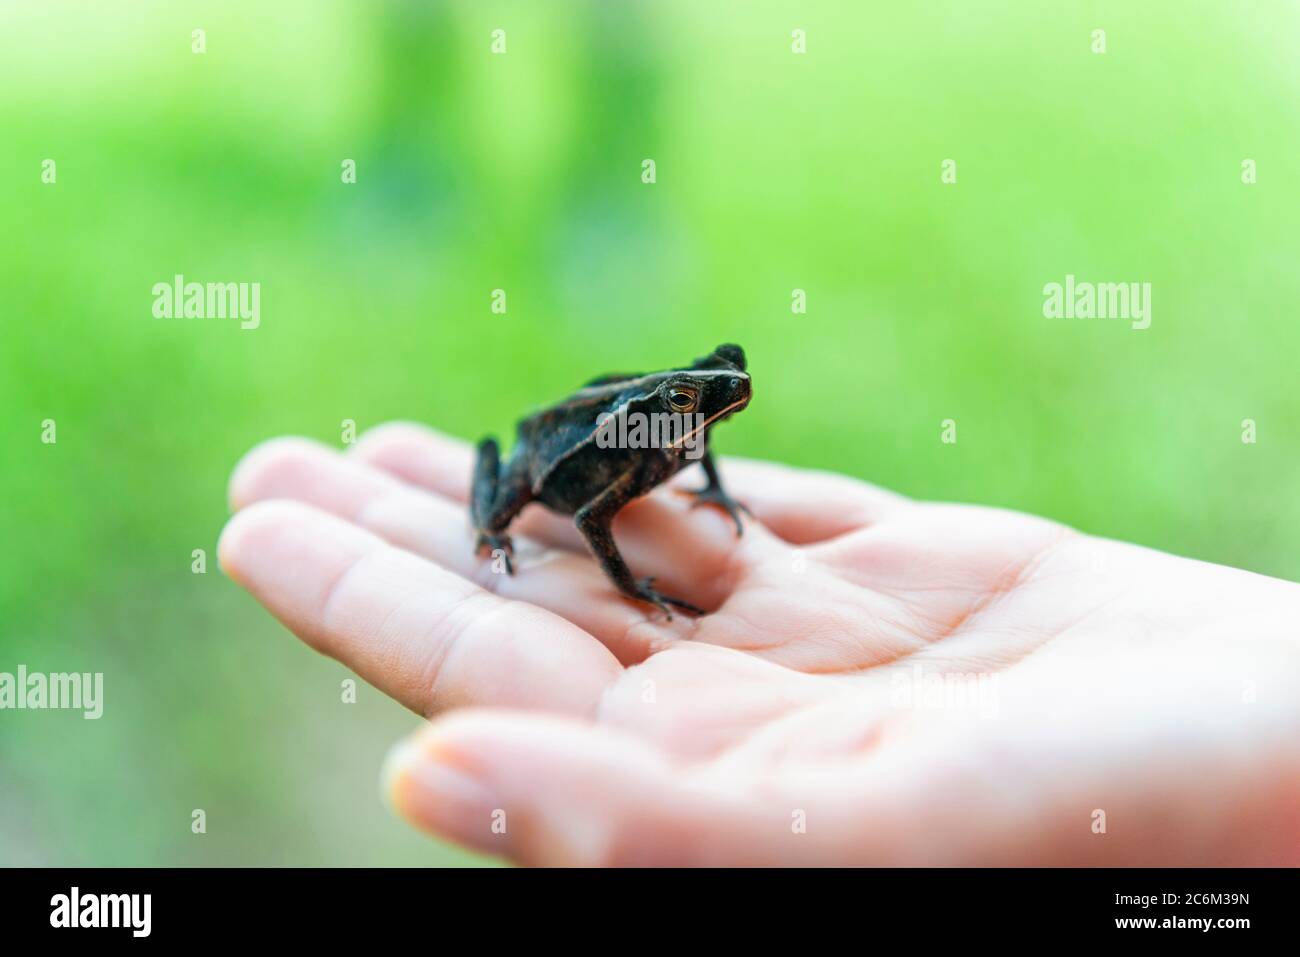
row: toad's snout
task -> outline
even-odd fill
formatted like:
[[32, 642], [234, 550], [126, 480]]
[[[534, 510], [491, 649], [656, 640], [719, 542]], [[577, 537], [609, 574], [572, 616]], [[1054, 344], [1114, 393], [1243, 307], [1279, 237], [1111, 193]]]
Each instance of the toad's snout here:
[[728, 382], [728, 393], [726, 405], [731, 406], [737, 411], [744, 408], [750, 400], [752, 395], [751, 381], [749, 375], [737, 375], [731, 377]]

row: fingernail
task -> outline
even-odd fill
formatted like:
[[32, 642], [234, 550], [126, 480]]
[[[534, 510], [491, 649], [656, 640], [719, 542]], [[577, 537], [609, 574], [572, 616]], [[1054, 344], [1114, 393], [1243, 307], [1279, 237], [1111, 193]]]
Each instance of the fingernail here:
[[385, 797], [397, 814], [416, 826], [476, 850], [499, 854], [505, 852], [506, 832], [505, 812], [486, 783], [461, 766], [451, 763], [426, 741], [419, 743], [408, 741], [398, 745], [388, 756], [383, 773]]

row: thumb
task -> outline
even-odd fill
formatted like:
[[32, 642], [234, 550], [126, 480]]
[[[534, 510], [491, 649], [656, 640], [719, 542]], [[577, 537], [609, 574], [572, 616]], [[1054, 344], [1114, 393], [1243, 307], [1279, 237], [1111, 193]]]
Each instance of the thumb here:
[[648, 742], [629, 733], [568, 718], [502, 710], [473, 709], [439, 719], [397, 746], [390, 755], [385, 770], [385, 791], [396, 811], [413, 825], [468, 847], [532, 866], [586, 866], [678, 864], [732, 864], [761, 859], [754, 811], [732, 791], [673, 761]]

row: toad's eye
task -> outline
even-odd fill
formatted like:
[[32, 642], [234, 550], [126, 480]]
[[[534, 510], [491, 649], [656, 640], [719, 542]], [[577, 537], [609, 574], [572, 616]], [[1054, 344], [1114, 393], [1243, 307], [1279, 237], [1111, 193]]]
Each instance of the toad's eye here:
[[697, 393], [693, 390], [679, 388], [671, 390], [668, 397], [670, 404], [675, 411], [684, 413], [693, 411], [697, 401]]

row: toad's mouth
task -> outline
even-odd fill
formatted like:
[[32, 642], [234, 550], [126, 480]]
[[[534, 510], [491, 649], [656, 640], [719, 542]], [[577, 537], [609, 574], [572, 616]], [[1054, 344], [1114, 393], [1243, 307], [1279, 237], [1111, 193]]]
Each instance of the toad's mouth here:
[[670, 447], [676, 449], [683, 447], [696, 435], [715, 422], [746, 406], [750, 400], [750, 396], [745, 396], [722, 409], [688, 432], [684, 434], [671, 443]]

